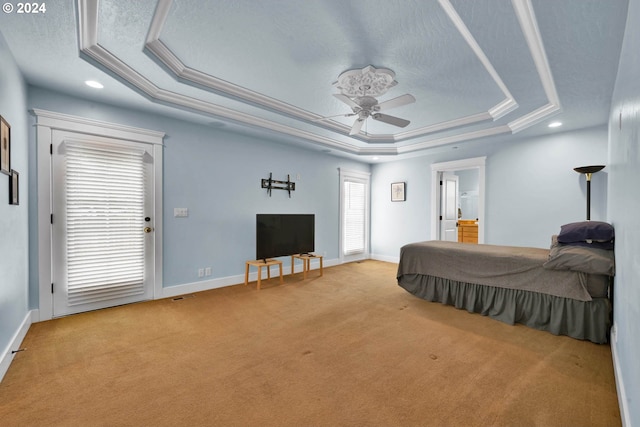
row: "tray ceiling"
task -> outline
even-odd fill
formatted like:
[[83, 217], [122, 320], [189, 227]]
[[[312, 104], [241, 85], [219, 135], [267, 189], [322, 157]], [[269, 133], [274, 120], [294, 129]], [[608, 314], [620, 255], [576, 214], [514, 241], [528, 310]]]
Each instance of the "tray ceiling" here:
[[[448, 0], [256, 1], [140, 0], [131, 3], [119, 0], [80, 0], [48, 6], [46, 14], [23, 16], [8, 13], [0, 17], [0, 29], [29, 83], [107, 102], [242, 131], [358, 157], [376, 155], [394, 158], [452, 144], [458, 145], [496, 135], [536, 135], [550, 132], [546, 125], [554, 117], [564, 122], [563, 131], [597, 125], [607, 122], [626, 16], [627, 1], [605, 2], [594, 0]], [[339, 92], [334, 83], [342, 72], [369, 66], [393, 70], [397, 83], [377, 99], [382, 102], [409, 92], [417, 102], [392, 109], [388, 113], [411, 121], [405, 129], [368, 119], [358, 135], [348, 135], [355, 118], [339, 116], [353, 111], [332, 95]], [[90, 93], [79, 84], [90, 78], [101, 80], [107, 88], [99, 93]]]

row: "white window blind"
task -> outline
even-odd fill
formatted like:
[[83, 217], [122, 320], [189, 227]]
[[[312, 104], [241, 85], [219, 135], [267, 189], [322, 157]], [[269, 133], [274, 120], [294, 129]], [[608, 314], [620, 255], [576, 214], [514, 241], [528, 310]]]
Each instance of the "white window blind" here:
[[366, 185], [360, 182], [344, 181], [344, 199], [345, 206], [344, 215], [344, 235], [343, 250], [345, 255], [347, 255], [364, 252], [365, 248], [366, 204]]
[[144, 215], [145, 183], [144, 151], [115, 147], [108, 147], [76, 142], [65, 142], [66, 184], [66, 208], [68, 305], [76, 305], [141, 294], [144, 292], [145, 257]]

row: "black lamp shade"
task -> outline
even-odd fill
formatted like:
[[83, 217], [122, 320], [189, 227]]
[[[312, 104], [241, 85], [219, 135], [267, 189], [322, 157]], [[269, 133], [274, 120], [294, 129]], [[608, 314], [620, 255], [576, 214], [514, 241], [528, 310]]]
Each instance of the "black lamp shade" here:
[[594, 166], [585, 166], [573, 168], [575, 172], [587, 174], [588, 173], [595, 173], [601, 170], [606, 166], [603, 165], [598, 165]]
[[591, 166], [587, 166], [577, 167], [573, 170], [579, 173], [585, 174], [586, 178], [587, 190], [587, 198], [586, 215], [586, 219], [590, 221], [590, 214], [591, 192], [591, 175], [601, 170], [606, 166], [602, 165], [595, 165]]

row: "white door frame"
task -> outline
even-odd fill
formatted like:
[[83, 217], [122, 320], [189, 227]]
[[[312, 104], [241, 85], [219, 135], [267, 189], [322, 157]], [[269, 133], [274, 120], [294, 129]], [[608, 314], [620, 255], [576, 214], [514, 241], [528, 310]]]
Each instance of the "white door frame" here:
[[52, 274], [52, 238], [51, 231], [52, 187], [51, 147], [53, 130], [62, 130], [145, 143], [153, 144], [154, 168], [154, 182], [153, 186], [155, 218], [154, 231], [154, 259], [155, 283], [153, 291], [153, 299], [161, 297], [163, 284], [162, 275], [162, 191], [163, 143], [164, 133], [104, 122], [38, 109], [31, 110], [36, 118], [37, 193], [37, 228], [38, 250], [38, 278], [39, 300], [38, 311], [33, 320], [38, 321], [53, 319]]
[[479, 192], [478, 203], [478, 244], [484, 243], [485, 229], [485, 168], [486, 156], [439, 163], [435, 163], [431, 165], [431, 180], [432, 184], [431, 199], [431, 240], [439, 240], [439, 204], [440, 188], [438, 176], [440, 172], [451, 172], [459, 170], [472, 169], [478, 169]]

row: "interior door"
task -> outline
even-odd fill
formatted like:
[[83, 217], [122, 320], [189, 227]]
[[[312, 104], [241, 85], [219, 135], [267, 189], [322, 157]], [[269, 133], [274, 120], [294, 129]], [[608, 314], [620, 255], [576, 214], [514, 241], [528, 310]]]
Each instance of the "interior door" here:
[[458, 242], [458, 237], [457, 221], [458, 219], [458, 190], [459, 180], [458, 176], [447, 172], [443, 172], [441, 179], [440, 205], [441, 209], [440, 218], [440, 240], [451, 241]]
[[154, 256], [153, 150], [150, 144], [111, 139], [64, 131], [54, 131], [52, 137], [52, 206], [53, 316], [60, 316], [145, 300], [153, 298], [154, 280], [153, 260]]

